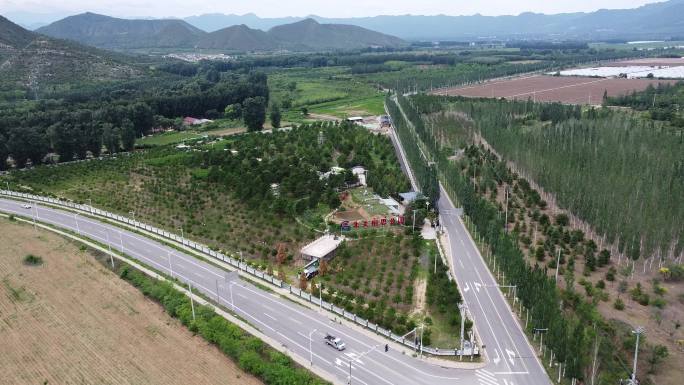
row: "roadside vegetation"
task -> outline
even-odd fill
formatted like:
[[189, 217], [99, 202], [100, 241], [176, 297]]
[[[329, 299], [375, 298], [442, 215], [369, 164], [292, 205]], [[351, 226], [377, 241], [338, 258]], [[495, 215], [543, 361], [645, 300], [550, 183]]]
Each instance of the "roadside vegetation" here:
[[178, 319], [193, 332], [198, 334], [208, 342], [213, 344], [225, 354], [237, 362], [240, 368], [262, 380], [267, 384], [281, 385], [292, 384], [317, 385], [327, 383], [307, 370], [296, 365], [290, 358], [268, 346], [261, 340], [248, 334], [221, 316], [216, 314], [210, 306], [197, 305], [194, 310], [195, 316], [194, 320], [189, 298], [173, 287], [171, 283], [155, 280], [128, 266], [119, 269], [119, 276], [139, 289], [148, 297], [160, 303], [170, 316]]
[[[602, 303], [616, 297], [614, 309], [625, 308], [623, 293], [629, 288], [627, 283], [616, 286], [615, 281], [632, 274], [635, 264], [618, 265], [618, 259], [639, 258], [643, 261], [652, 255], [653, 249], [630, 247], [629, 242], [612, 242], [585, 231], [591, 230], [550, 201], [546, 201], [532, 183], [499, 158], [483, 139], [511, 160], [533, 158], [521, 168], [530, 173], [537, 171], [549, 176], [564, 174], [568, 190], [591, 187], [592, 193], [584, 193], [582, 201], [585, 205], [605, 193], [609, 198], [616, 191], [599, 188], [601, 176], [609, 178], [619, 186], [619, 176], [627, 174], [611, 171], [629, 169], [645, 178], [648, 173], [667, 173], [655, 183], [644, 185], [639, 194], [653, 194], [661, 197], [661, 213], [648, 220], [661, 221], [661, 228], [673, 230], [664, 235], [652, 231], [651, 247], [664, 239], [666, 245], [679, 240], [675, 218], [663, 212], [677, 210], [676, 204], [663, 189], [663, 184], [675, 189], [683, 186], [669, 167], [657, 162], [650, 162], [649, 151], [635, 151], [636, 146], [650, 146], [654, 152], [676, 164], [682, 152], [677, 150], [676, 132], [667, 126], [659, 128], [647, 138], [647, 125], [629, 116], [619, 117], [612, 113], [551, 104], [543, 105], [531, 103], [419, 96], [408, 98], [399, 97], [399, 105], [389, 107], [393, 117], [411, 162], [419, 169], [429, 160], [436, 162], [439, 176], [447, 189], [460, 203], [487, 245], [507, 282], [518, 285], [518, 297], [529, 311], [529, 328], [541, 327], [550, 329], [544, 339], [560, 360], [565, 362], [566, 377], [591, 380], [593, 363], [589, 352], [598, 344], [601, 371], [596, 379], [599, 383], [612, 383], [627, 376], [628, 368], [629, 344], [618, 343], [623, 349], [611, 348], [629, 333], [629, 325], [620, 321], [604, 319], [597, 310], [610, 318], [614, 318]], [[668, 355], [660, 334], [655, 342], [649, 359], [658, 364]], [[639, 284], [632, 288], [632, 299], [643, 306], [651, 300], [646, 288]], [[615, 159], [631, 162], [634, 158], [609, 153], [615, 151], [642, 155], [643, 164], [613, 164]], [[604, 222], [622, 226], [615, 213], [609, 213], [594, 206]], [[610, 125], [618, 119], [634, 119], [628, 136], [610, 131], [626, 129], [624, 125]], [[667, 322], [675, 336], [679, 328], [676, 316]], [[677, 243], [666, 264], [671, 265], [681, 249]], [[569, 171], [579, 163], [575, 159], [582, 159], [584, 174]], [[565, 129], [571, 137], [563, 141], [552, 139]], [[659, 306], [665, 306], [664, 291], [658, 288]], [[556, 268], [565, 287], [557, 286], [554, 279]], [[643, 232], [648, 235], [645, 223], [632, 224]], [[551, 193], [560, 194], [553, 186], [542, 183]], [[655, 305], [653, 314], [662, 321], [662, 314]], [[611, 162], [598, 163], [598, 157], [611, 157]], [[614, 203], [602, 201], [605, 206], [624, 202], [613, 197]], [[623, 217], [630, 214], [622, 207], [618, 210]], [[574, 175], [584, 179], [572, 182]], [[672, 333], [668, 344], [674, 345]]]

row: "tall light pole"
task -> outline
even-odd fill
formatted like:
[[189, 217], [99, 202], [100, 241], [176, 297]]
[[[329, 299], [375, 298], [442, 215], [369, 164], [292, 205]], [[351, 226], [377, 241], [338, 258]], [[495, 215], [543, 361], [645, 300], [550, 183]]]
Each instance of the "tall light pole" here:
[[364, 356], [368, 354], [377, 348], [380, 345], [375, 345], [369, 350], [360, 354], [355, 358], [350, 358], [349, 363], [349, 379], [348, 384], [351, 385], [352, 383], [352, 363], [353, 361], [357, 361]]
[[182, 244], [184, 245], [185, 243], [184, 238], [184, 234], [182, 226], [178, 228], [181, 232]]
[[558, 281], [558, 277], [560, 266], [560, 260], [561, 250], [562, 249], [558, 248], [557, 259], [556, 269], [555, 276], [555, 282], [557, 285]]
[[309, 341], [310, 359], [310, 365], [313, 366], [313, 362], [312, 345], [312, 334], [316, 332], [317, 330], [316, 328], [309, 333]]
[[80, 231], [80, 228], [78, 222], [78, 214], [76, 213], [74, 213], [74, 217], [76, 225], [77, 230], [77, 234], [81, 235]]
[[540, 348], [539, 353], [542, 353], [543, 349], [543, 333], [541, 332], [544, 332], [548, 331], [548, 328], [534, 328], [533, 331], [540, 334]]
[[188, 283], [189, 291], [190, 293], [191, 307], [193, 319], [193, 322], [195, 319], [195, 315], [194, 302], [193, 298], [192, 287], [190, 283]]
[[640, 326], [635, 329], [635, 330], [631, 332], [636, 335], [636, 343], [634, 357], [633, 370], [631, 378], [631, 385], [635, 385], [637, 384], [636, 379], [637, 363], [639, 346], [640, 339], [640, 335], [644, 333], [645, 329]]
[[460, 343], [461, 349], [459, 355], [459, 360], [462, 360], [462, 358], [464, 350], [464, 328], [465, 314], [465, 310], [466, 308], [464, 303], [461, 303], [458, 305], [459, 309], [461, 318], [460, 337]]
[[93, 212], [92, 199], [90, 198], [88, 198], [90, 211], [90, 212], [92, 216]]
[[135, 211], [131, 211], [128, 213], [132, 215], [132, 217], [134, 226], [135, 228]]
[[234, 313], [235, 311], [235, 307], [234, 303], [233, 298], [232, 286], [237, 283], [232, 281], [229, 284], [229, 288], [231, 303], [231, 307], [233, 311]]
[[167, 255], [170, 271], [171, 278], [174, 278], [173, 270], [172, 265], [171, 256], [171, 252], [169, 251], [167, 251]]
[[110, 239], [109, 234], [109, 230], [106, 230], [107, 243], [109, 251], [112, 268], [114, 268], [114, 261], [113, 256]]

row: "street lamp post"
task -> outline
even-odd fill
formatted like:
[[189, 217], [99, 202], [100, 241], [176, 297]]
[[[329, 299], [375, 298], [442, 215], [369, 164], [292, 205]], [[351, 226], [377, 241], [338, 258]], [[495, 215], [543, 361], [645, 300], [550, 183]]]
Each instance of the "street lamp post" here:
[[229, 284], [229, 288], [231, 303], [231, 307], [233, 311], [234, 312], [235, 312], [235, 308], [233, 298], [232, 286], [237, 283], [231, 281]]
[[558, 248], [556, 268], [555, 277], [555, 282], [557, 285], [558, 281], [558, 277], [560, 266], [560, 260], [561, 250], [562, 249]]
[[107, 243], [109, 251], [112, 268], [114, 268], [114, 261], [113, 256], [110, 239], [108, 230], [106, 230]]
[[92, 199], [90, 198], [88, 198], [90, 211], [90, 212], [92, 216], [93, 212]]
[[631, 379], [631, 385], [635, 385], [638, 383], [636, 381], [637, 363], [639, 346], [640, 338], [641, 334], [643, 334], [645, 330], [643, 327], [639, 326], [635, 330], [631, 332], [636, 335], [636, 343], [634, 357], [633, 369]]
[[184, 236], [184, 232], [182, 227], [183, 226], [179, 227], [180, 232], [181, 230], [181, 236], [183, 246], [185, 243]]
[[539, 333], [540, 335], [540, 348], [539, 353], [542, 353], [543, 349], [543, 333], [541, 332], [545, 332], [548, 331], [548, 328], [535, 328], [532, 330], [536, 333], [534, 334]]
[[76, 225], [77, 230], [77, 234], [81, 235], [80, 231], [80, 228], [78, 222], [78, 214], [76, 213], [74, 213], [74, 217]]
[[134, 228], [135, 226], [135, 211], [131, 211], [128, 213], [132, 215], [133, 222]]
[[169, 266], [171, 278], [174, 278], [173, 270], [172, 265], [171, 256], [171, 252], [169, 251], [167, 251], [167, 255]]
[[350, 358], [349, 363], [349, 379], [348, 384], [351, 385], [352, 383], [352, 363], [353, 361], [357, 361], [364, 356], [368, 354], [377, 348], [380, 345], [375, 345], [369, 350], [360, 354], [355, 358]]
[[310, 359], [310, 365], [313, 366], [313, 362], [312, 345], [312, 334], [316, 332], [317, 330], [316, 328], [309, 333], [309, 341]]

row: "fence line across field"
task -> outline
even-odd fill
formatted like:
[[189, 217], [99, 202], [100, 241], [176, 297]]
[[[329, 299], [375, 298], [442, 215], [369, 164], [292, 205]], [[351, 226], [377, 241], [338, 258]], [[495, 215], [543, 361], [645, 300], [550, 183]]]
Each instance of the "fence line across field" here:
[[[246, 263], [232, 257], [216, 251], [204, 245], [191, 241], [184, 237], [135, 220], [90, 206], [38, 195], [16, 192], [9, 190], [0, 190], [0, 195], [19, 198], [31, 201], [48, 203], [52, 205], [81, 211], [85, 213], [110, 219], [153, 233], [176, 242], [229, 264], [233, 267], [266, 282], [283, 289], [287, 289], [290, 293], [311, 303], [327, 310], [393, 341], [415, 350], [422, 350], [422, 352], [438, 356], [456, 356], [460, 354], [460, 349], [441, 349], [428, 346], [420, 346], [409, 339], [404, 338], [365, 319], [321, 299], [304, 291], [294, 287], [266, 273], [251, 267]], [[479, 355], [479, 348], [476, 346], [463, 349], [463, 355]], [[453, 279], [450, 273], [448, 278]]]

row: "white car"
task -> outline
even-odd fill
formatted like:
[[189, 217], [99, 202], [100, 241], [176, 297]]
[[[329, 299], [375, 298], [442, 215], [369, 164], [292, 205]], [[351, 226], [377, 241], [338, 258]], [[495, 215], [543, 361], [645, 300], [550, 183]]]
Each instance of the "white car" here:
[[27, 204], [23, 204], [22, 207], [25, 209], [31, 209], [31, 205]]

